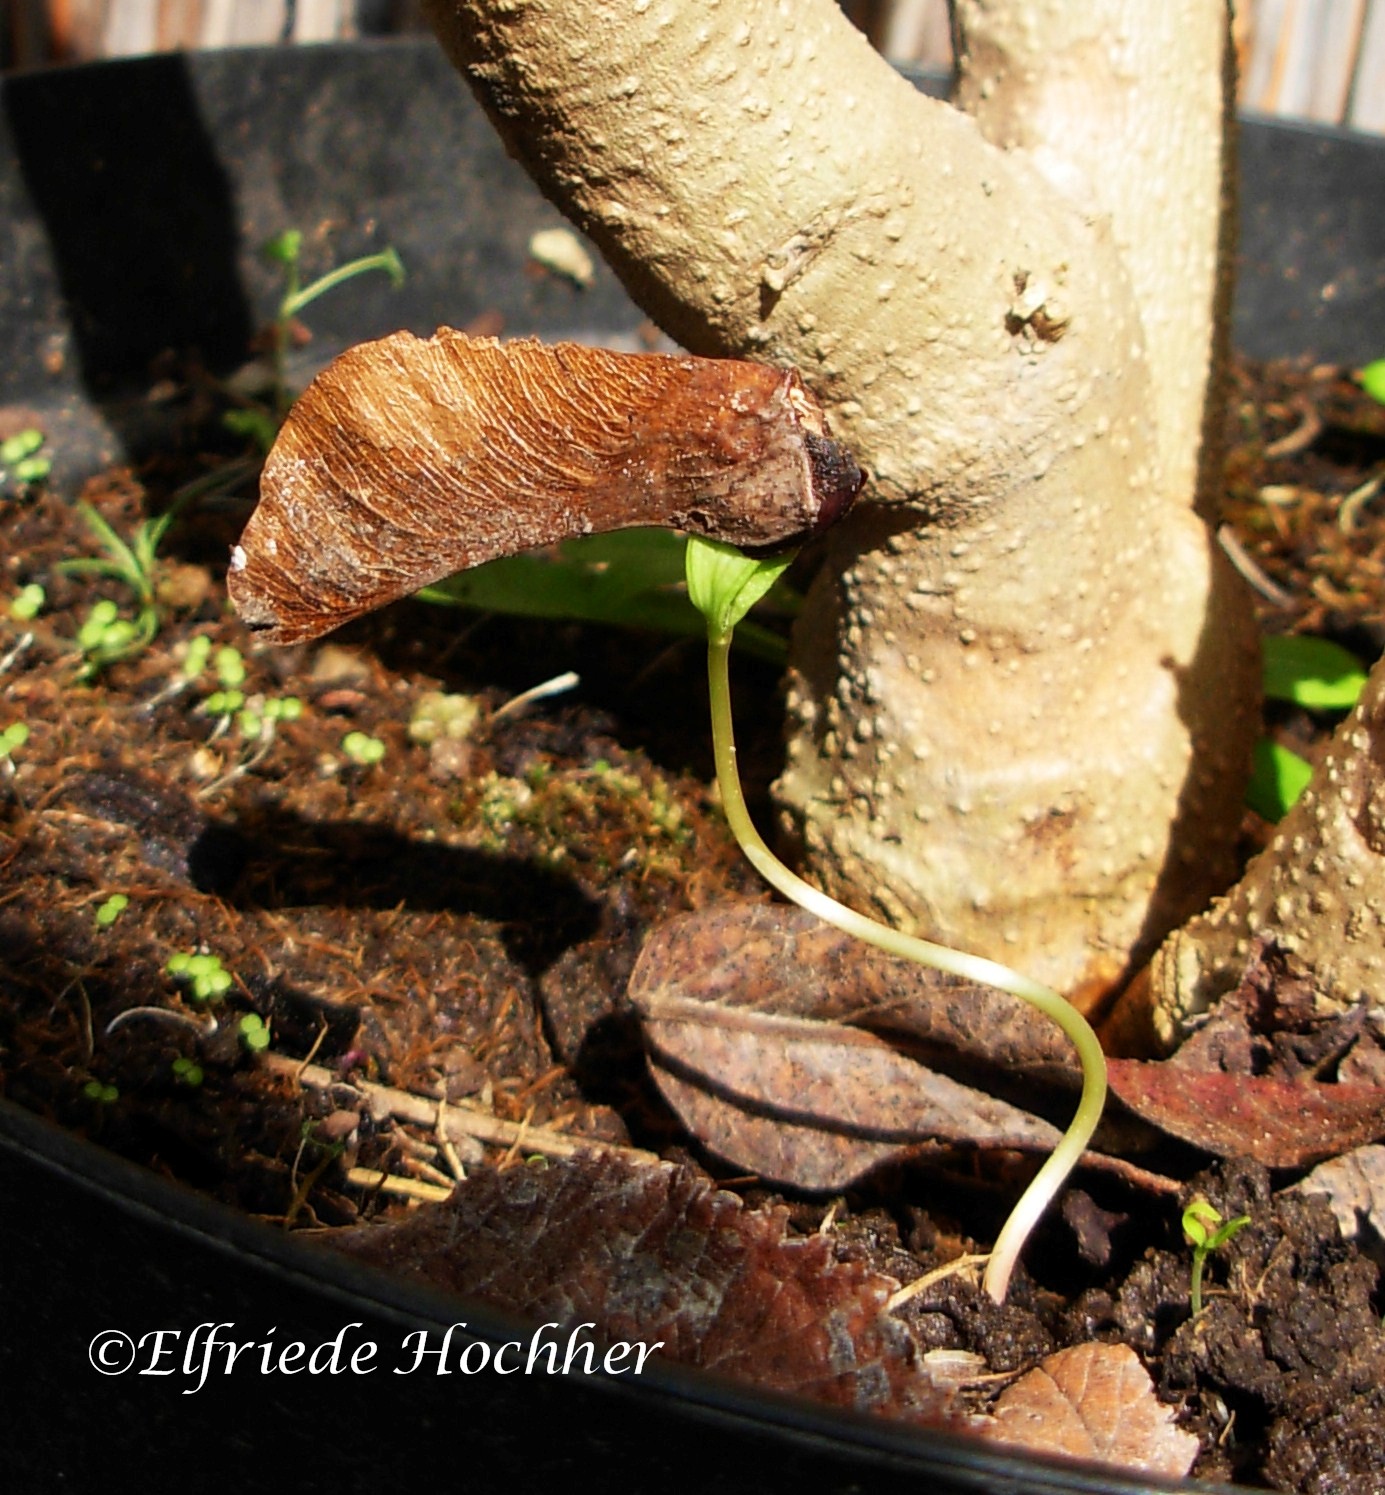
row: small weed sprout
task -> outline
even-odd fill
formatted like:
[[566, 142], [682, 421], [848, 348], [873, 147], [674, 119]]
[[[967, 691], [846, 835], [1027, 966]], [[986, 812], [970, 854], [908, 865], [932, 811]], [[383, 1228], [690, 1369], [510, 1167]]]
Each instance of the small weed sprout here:
[[1223, 1247], [1250, 1222], [1250, 1216], [1244, 1214], [1227, 1221], [1206, 1198], [1199, 1196], [1192, 1200], [1183, 1213], [1181, 1223], [1185, 1237], [1194, 1250], [1190, 1278], [1190, 1304], [1193, 1318], [1202, 1313], [1202, 1287], [1204, 1271], [1208, 1257]]
[[193, 999], [198, 1002], [207, 1003], [218, 1001], [233, 984], [232, 974], [224, 969], [219, 958], [214, 954], [191, 952], [179, 952], [168, 959], [164, 970], [176, 979], [189, 985]]
[[31, 622], [36, 618], [46, 603], [46, 593], [44, 588], [36, 583], [30, 583], [23, 586], [10, 603], [9, 614], [12, 620], [23, 623]]
[[368, 768], [382, 761], [385, 756], [386, 748], [382, 740], [359, 731], [353, 731], [343, 738], [341, 746], [343, 752], [351, 762], [363, 768]]
[[129, 904], [129, 897], [122, 893], [113, 893], [100, 904], [95, 913], [95, 922], [98, 928], [107, 929], [114, 925]]
[[228, 730], [234, 716], [245, 706], [245, 695], [240, 689], [224, 689], [213, 692], [203, 701], [203, 709], [217, 719], [209, 740], [213, 741]]
[[252, 1053], [264, 1052], [269, 1048], [271, 1041], [270, 1027], [258, 1013], [248, 1013], [241, 1017], [238, 1027], [240, 1042], [246, 1050]]
[[294, 696], [268, 698], [257, 704], [252, 704], [241, 710], [237, 718], [237, 725], [242, 735], [249, 741], [259, 741], [262, 750], [256, 753], [254, 761], [258, 762], [274, 736], [279, 723], [294, 721], [301, 717], [304, 707], [301, 698]]
[[176, 1083], [191, 1088], [201, 1087], [204, 1079], [204, 1072], [200, 1065], [185, 1056], [181, 1056], [172, 1062], [172, 1073]]
[[246, 679], [246, 667], [240, 651], [232, 646], [224, 646], [216, 650], [214, 662], [217, 678], [224, 689], [233, 689], [243, 686]]
[[113, 1104], [119, 1097], [119, 1090], [114, 1084], [106, 1083], [96, 1079], [91, 1079], [84, 1084], [82, 1092], [87, 1099], [100, 1106]]
[[1368, 364], [1359, 371], [1358, 379], [1364, 391], [1373, 399], [1385, 405], [1385, 357]]
[[212, 647], [212, 640], [206, 634], [198, 634], [188, 641], [180, 668], [180, 672], [184, 680], [190, 682], [195, 681], [205, 670], [210, 658]]
[[75, 642], [84, 660], [77, 677], [84, 681], [91, 681], [109, 664], [139, 652], [153, 635], [143, 631], [138, 623], [121, 617], [118, 605], [110, 599], [101, 599], [94, 603], [79, 627]]
[[82, 502], [77, 508], [105, 555], [59, 562], [57, 570], [66, 575], [97, 576], [119, 582], [133, 593], [137, 612], [133, 623], [118, 618], [118, 608], [108, 600], [95, 604], [78, 636], [78, 643], [88, 662], [82, 678], [90, 678], [109, 662], [141, 652], [156, 636], [161, 622], [157, 593], [157, 551], [179, 508], [175, 503], [161, 515], [141, 523], [128, 543], [94, 507]]
[[229, 729], [233, 717], [244, 708], [247, 701], [242, 687], [246, 678], [246, 668], [240, 651], [228, 645], [215, 651], [214, 666], [221, 688], [211, 693], [203, 702], [203, 709], [217, 719], [210, 740], [214, 740]]
[[707, 622], [712, 730], [717, 777], [728, 824], [751, 864], [781, 894], [838, 928], [892, 954], [1001, 989], [1029, 1003], [1057, 1024], [1077, 1049], [1083, 1072], [1082, 1094], [1070, 1128], [1021, 1197], [1001, 1231], [990, 1256], [984, 1278], [985, 1289], [996, 1302], [1004, 1302], [1012, 1272], [1027, 1239], [1081, 1157], [1101, 1117], [1106, 1097], [1106, 1062], [1098, 1041], [1088, 1023], [1060, 994], [997, 963], [909, 936], [849, 909], [794, 874], [771, 851], [751, 822], [739, 781], [731, 716], [729, 658], [733, 634], [738, 621], [774, 584], [793, 558], [791, 554], [755, 560], [724, 544], [691, 537], [687, 549], [688, 594]]
[[0, 481], [6, 489], [26, 490], [44, 481], [51, 472], [53, 462], [41, 452], [47, 438], [36, 428], [27, 428], [16, 433], [0, 443]]
[[30, 734], [30, 728], [24, 722], [15, 722], [0, 732], [0, 760], [4, 761], [9, 770], [13, 771], [13, 755], [28, 742]]
[[141, 714], [151, 714], [160, 707], [183, 694], [193, 686], [205, 670], [209, 662], [212, 645], [211, 639], [205, 634], [194, 635], [182, 648], [182, 658], [176, 676], [141, 707]]
[[240, 760], [200, 792], [205, 795], [254, 770], [268, 754], [276, 738], [279, 724], [299, 720], [305, 709], [302, 699], [296, 696], [247, 698], [239, 686], [246, 676], [240, 653], [233, 649], [222, 649], [216, 655], [216, 668], [224, 687], [208, 695], [201, 708], [218, 718], [208, 741], [214, 741], [229, 729], [233, 720], [246, 745]]
[[271, 390], [269, 408], [252, 401], [223, 417], [227, 428], [254, 441], [262, 453], [267, 454], [277, 435], [278, 429], [293, 400], [287, 381], [287, 358], [297, 315], [325, 293], [358, 276], [375, 271], [385, 272], [396, 289], [404, 283], [405, 271], [397, 252], [392, 248], [350, 261], [303, 286], [301, 282], [302, 231], [288, 228], [261, 246], [264, 257], [282, 268], [283, 288], [270, 331]]

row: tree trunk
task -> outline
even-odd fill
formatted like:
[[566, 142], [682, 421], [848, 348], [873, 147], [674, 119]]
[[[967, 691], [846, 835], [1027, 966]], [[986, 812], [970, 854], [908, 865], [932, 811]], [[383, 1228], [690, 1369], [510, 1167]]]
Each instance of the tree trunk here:
[[1085, 1000], [1112, 985], [1227, 879], [1255, 715], [1255, 651], [1247, 606], [1196, 510], [1209, 510], [1219, 412], [1210, 394], [1225, 303], [1223, 175], [1230, 23], [1225, 0], [958, 0], [961, 111], [921, 96], [882, 63], [829, 0], [738, 0], [683, 7], [660, 0], [428, 0], [432, 21], [516, 156], [603, 250], [638, 302], [688, 349], [797, 366], [870, 476], [866, 500], [835, 537], [794, 639], [789, 691], [794, 730], [778, 795], [812, 876], [904, 927], [1002, 959]]
[[1206, 912], [1174, 933], [1157, 953], [1145, 981], [1131, 991], [1121, 1018], [1138, 1052], [1150, 1032], [1162, 1047], [1174, 1049], [1224, 995], [1236, 988], [1266, 941], [1278, 948], [1311, 983], [1319, 1012], [1332, 1014], [1363, 1003], [1379, 1007], [1385, 986], [1385, 661], [1375, 666], [1355, 710], [1337, 729], [1309, 786], [1279, 825], [1269, 846], [1251, 863], [1240, 882]]

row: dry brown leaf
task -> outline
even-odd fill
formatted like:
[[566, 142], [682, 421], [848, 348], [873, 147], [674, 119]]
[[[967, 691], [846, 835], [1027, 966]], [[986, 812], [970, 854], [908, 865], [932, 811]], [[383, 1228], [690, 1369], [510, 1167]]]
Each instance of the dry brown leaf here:
[[[1056, 1128], [1003, 1098], [1007, 1088], [1027, 1099], [1045, 1082], [1058, 1082], [1065, 1102], [1077, 1089], [1075, 1060], [1057, 1027], [1010, 995], [882, 954], [797, 907], [746, 902], [720, 904], [664, 922], [648, 937], [632, 975], [627, 993], [639, 1014], [650, 1067], [663, 1094], [693, 1134], [711, 1149], [767, 1179], [811, 1189], [840, 1188], [882, 1163], [936, 1142], [1048, 1151], [1060, 1137]], [[1120, 1174], [1136, 1187], [1170, 1193], [1177, 1186], [1116, 1159], [1088, 1153], [1087, 1162]]]
[[315, 379], [293, 408], [264, 466], [260, 503], [232, 555], [227, 587], [244, 621], [278, 644], [306, 640], [460, 569], [566, 538], [641, 525], [661, 525], [703, 534], [743, 547], [786, 544], [833, 521], [853, 499], [863, 479], [850, 455], [829, 438], [823, 413], [795, 372], [739, 361], [632, 354], [524, 339], [505, 344], [444, 328], [425, 341], [405, 331], [346, 351]]
[[1296, 1186], [1304, 1194], [1320, 1194], [1326, 1197], [1336, 1219], [1343, 1239], [1352, 1240], [1364, 1235], [1377, 1241], [1385, 1240], [1385, 1146], [1373, 1144], [1361, 1147], [1322, 1163]]
[[666, 997], [641, 1012], [650, 1068], [662, 1093], [694, 1136], [713, 1151], [768, 1180], [816, 1190], [839, 1189], [890, 1158], [937, 1139], [993, 1147], [1051, 1151], [1062, 1135], [1050, 1124], [984, 1092], [965, 1086], [906, 1057], [878, 1036], [845, 1026]]
[[1108, 1063], [1111, 1091], [1128, 1109], [1165, 1132], [1223, 1157], [1247, 1157], [1273, 1168], [1301, 1167], [1331, 1157], [1385, 1135], [1385, 1087], [1356, 1084], [1324, 1084], [1305, 1078], [1291, 1080], [1267, 1076], [1200, 1072], [1170, 1063], [1113, 1060]]
[[399, 1223], [334, 1232], [327, 1243], [392, 1271], [542, 1322], [592, 1325], [598, 1341], [663, 1342], [662, 1357], [827, 1402], [904, 1417], [936, 1419], [944, 1414], [945, 1395], [934, 1389], [906, 1326], [883, 1310], [897, 1283], [858, 1260], [842, 1259], [829, 1236], [787, 1237], [785, 1210], [754, 1211], [684, 1168], [587, 1154], [540, 1168], [477, 1169], [446, 1203], [428, 1208]]
[[1010, 994], [883, 953], [795, 906], [731, 900], [663, 922], [647, 939], [629, 984], [630, 999], [643, 1013], [674, 997], [787, 1016], [828, 1020], [883, 1034], [906, 1035], [921, 1053], [943, 1053], [974, 1066], [1041, 1077], [1077, 1073], [1071, 1046], [1054, 1024]]
[[1199, 1450], [1199, 1439], [1173, 1425], [1173, 1410], [1158, 1400], [1149, 1376], [1129, 1346], [1098, 1343], [1083, 1344], [1057, 1352], [1010, 1386], [998, 1400], [993, 1421], [977, 1429], [992, 1439], [1038, 1451], [1116, 1465], [1139, 1472], [1177, 1478], [1187, 1475]]

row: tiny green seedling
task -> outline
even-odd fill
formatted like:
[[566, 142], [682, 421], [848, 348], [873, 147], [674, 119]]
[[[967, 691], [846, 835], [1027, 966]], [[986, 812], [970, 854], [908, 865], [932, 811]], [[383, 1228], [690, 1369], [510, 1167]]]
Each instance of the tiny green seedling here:
[[380, 739], [359, 731], [353, 731], [343, 738], [341, 746], [343, 752], [350, 761], [363, 768], [377, 764], [385, 758], [386, 748], [384, 742]]
[[89, 1100], [100, 1106], [113, 1104], [119, 1097], [119, 1090], [114, 1084], [106, 1083], [96, 1079], [91, 1079], [84, 1084], [82, 1093]]
[[93, 604], [80, 626], [75, 640], [84, 660], [78, 679], [91, 680], [107, 665], [138, 652], [154, 636], [139, 624], [120, 616], [118, 605], [110, 599], [101, 599]]
[[241, 1017], [238, 1027], [241, 1045], [251, 1053], [261, 1053], [269, 1048], [271, 1040], [270, 1027], [258, 1013], [248, 1013]]
[[188, 641], [181, 667], [181, 674], [185, 680], [192, 681], [202, 674], [209, 661], [212, 648], [211, 638], [204, 634], [198, 634]]
[[1205, 1266], [1209, 1256], [1223, 1247], [1250, 1222], [1250, 1216], [1244, 1214], [1227, 1221], [1206, 1198], [1199, 1196], [1192, 1200], [1183, 1213], [1181, 1222], [1184, 1235], [1194, 1249], [1190, 1280], [1190, 1304], [1193, 1317], [1197, 1317], [1202, 1311], [1202, 1285]]
[[351, 261], [317, 278], [304, 287], [301, 282], [302, 231], [288, 228], [262, 246], [263, 256], [283, 269], [283, 288], [271, 330], [272, 406], [268, 410], [254, 403], [227, 415], [227, 427], [254, 440], [263, 452], [267, 453], [292, 402], [286, 376], [287, 356], [292, 338], [294, 318], [310, 304], [335, 287], [364, 274], [379, 271], [386, 274], [396, 289], [404, 284], [405, 270], [399, 255], [392, 247]]
[[12, 767], [13, 755], [28, 742], [30, 734], [30, 728], [24, 722], [15, 722], [0, 732], [0, 760], [4, 760]]
[[1360, 370], [1358, 377], [1362, 388], [1369, 396], [1381, 404], [1385, 404], [1385, 359], [1380, 359], [1372, 362]]
[[1287, 747], [1269, 738], [1262, 737], [1254, 743], [1251, 777], [1246, 790], [1246, 804], [1266, 820], [1273, 822], [1281, 820], [1298, 801], [1311, 780], [1313, 771], [1311, 764]]
[[204, 1072], [200, 1065], [185, 1056], [181, 1056], [172, 1062], [172, 1073], [176, 1083], [191, 1088], [201, 1087], [204, 1079]]
[[157, 517], [141, 523], [128, 543], [94, 507], [82, 502], [77, 508], [105, 555], [59, 562], [57, 570], [66, 575], [97, 576], [117, 581], [133, 592], [136, 608], [135, 621], [120, 619], [115, 603], [104, 600], [94, 605], [77, 638], [87, 662], [83, 678], [90, 678], [106, 664], [141, 652], [155, 638], [161, 622], [157, 594], [157, 551], [178, 510], [176, 504]]
[[190, 986], [193, 999], [199, 1002], [212, 1002], [220, 999], [233, 983], [232, 974], [224, 969], [219, 958], [214, 954], [191, 952], [180, 952], [169, 958], [165, 966], [166, 972]]
[[214, 664], [218, 680], [225, 689], [234, 689], [244, 685], [246, 678], [246, 669], [243, 657], [238, 649], [230, 646], [224, 646], [216, 650]]
[[274, 735], [279, 723], [295, 721], [301, 717], [304, 707], [301, 698], [294, 696], [265, 699], [259, 706], [248, 706], [240, 712], [237, 718], [237, 725], [242, 735], [249, 741], [258, 741], [267, 745]]
[[244, 659], [235, 647], [225, 646], [215, 651], [214, 666], [221, 688], [211, 693], [203, 703], [203, 709], [218, 720], [212, 735], [213, 740], [229, 729], [233, 717], [245, 707], [246, 697], [242, 689], [246, 676]]
[[687, 546], [687, 593], [707, 622], [713, 751], [726, 821], [751, 864], [783, 895], [836, 927], [896, 956], [999, 988], [1031, 1004], [1058, 1025], [1077, 1049], [1083, 1072], [1082, 1096], [1068, 1131], [1026, 1189], [999, 1234], [985, 1271], [984, 1286], [994, 1301], [1003, 1302], [1015, 1264], [1028, 1237], [1085, 1151], [1100, 1119], [1106, 1097], [1106, 1062], [1098, 1041], [1088, 1023], [1060, 994], [995, 962], [909, 936], [847, 908], [794, 874], [773, 854], [751, 822], [740, 785], [731, 716], [729, 657], [733, 633], [741, 618], [780, 577], [793, 556], [753, 559], [726, 545], [693, 536]]
[[45, 480], [51, 472], [53, 462], [41, 452], [47, 438], [36, 428], [27, 428], [0, 442], [0, 484], [13, 489], [28, 489]]
[[223, 689], [211, 693], [205, 700], [203, 704], [206, 711], [213, 716], [225, 719], [222, 730], [229, 724], [230, 718], [244, 707], [245, 699], [244, 692], [238, 689]]
[[129, 904], [129, 897], [122, 893], [113, 893], [100, 904], [95, 913], [95, 922], [98, 928], [107, 929], [114, 925]]
[[207, 635], [199, 634], [194, 636], [183, 646], [182, 657], [176, 676], [141, 708], [142, 714], [148, 714], [184, 693], [193, 686], [205, 670], [209, 662], [212, 648], [212, 641]]
[[31, 622], [37, 617], [46, 602], [46, 591], [40, 584], [30, 583], [23, 586], [10, 603], [9, 612], [11, 618], [17, 622]]

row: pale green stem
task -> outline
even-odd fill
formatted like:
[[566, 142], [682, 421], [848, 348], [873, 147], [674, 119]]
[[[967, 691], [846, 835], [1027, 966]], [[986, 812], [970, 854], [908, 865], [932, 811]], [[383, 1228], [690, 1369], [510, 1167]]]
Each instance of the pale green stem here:
[[889, 953], [1005, 991], [1025, 1001], [1056, 1023], [1076, 1047], [1083, 1071], [1082, 1097], [1069, 1129], [1021, 1197], [998, 1236], [984, 1276], [984, 1288], [996, 1302], [1004, 1302], [1013, 1268], [1027, 1239], [1087, 1147], [1101, 1117], [1106, 1099], [1106, 1062], [1092, 1027], [1059, 993], [996, 962], [904, 934], [843, 905], [797, 876], [776, 857], [753, 826], [741, 790], [732, 725], [729, 679], [730, 632], [720, 637], [709, 634], [709, 676], [715, 765], [727, 822], [746, 856], [759, 873], [783, 895], [834, 926]]
[[1199, 1316], [1202, 1310], [1202, 1287], [1204, 1272], [1208, 1251], [1200, 1248], [1194, 1249], [1190, 1281], [1190, 1307], [1193, 1318]]
[[324, 274], [305, 287], [298, 289], [296, 279], [290, 285], [281, 303], [280, 316], [286, 319], [295, 315], [326, 292], [345, 282], [362, 274], [376, 270], [384, 271], [397, 283], [404, 270], [396, 251], [391, 248], [350, 262]]

